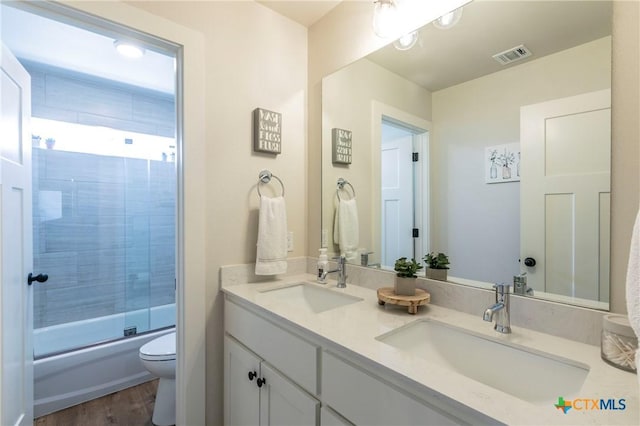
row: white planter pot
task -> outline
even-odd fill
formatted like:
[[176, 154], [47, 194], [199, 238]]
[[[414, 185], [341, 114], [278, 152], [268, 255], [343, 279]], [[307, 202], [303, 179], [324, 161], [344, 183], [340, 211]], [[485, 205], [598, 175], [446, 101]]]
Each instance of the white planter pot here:
[[415, 295], [416, 283], [416, 277], [401, 277], [395, 276], [394, 291], [396, 295], [404, 295], [411, 296]]
[[436, 280], [445, 281], [447, 280], [447, 269], [440, 269], [426, 268], [426, 276], [427, 278]]

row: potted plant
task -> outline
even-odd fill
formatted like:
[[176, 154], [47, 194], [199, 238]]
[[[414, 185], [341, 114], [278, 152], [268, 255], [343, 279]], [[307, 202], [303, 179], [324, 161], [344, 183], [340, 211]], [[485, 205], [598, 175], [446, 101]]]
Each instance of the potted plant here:
[[447, 271], [450, 263], [447, 255], [443, 253], [439, 253], [431, 252], [424, 257], [424, 260], [427, 265], [426, 273], [426, 277], [432, 279], [444, 281], [448, 280], [447, 279]]
[[45, 142], [47, 149], [53, 149], [55, 145], [56, 141], [54, 138], [46, 138]]
[[414, 259], [408, 260], [405, 256], [396, 260], [394, 267], [396, 274], [394, 288], [394, 292], [398, 295], [415, 295], [417, 273], [417, 270], [422, 269], [422, 265], [418, 264]]

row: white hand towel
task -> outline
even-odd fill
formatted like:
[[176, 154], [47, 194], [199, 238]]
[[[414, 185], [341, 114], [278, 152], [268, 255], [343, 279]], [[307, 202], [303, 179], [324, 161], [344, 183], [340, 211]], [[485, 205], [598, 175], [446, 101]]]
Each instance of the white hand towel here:
[[340, 200], [337, 207], [334, 224], [334, 243], [339, 245], [341, 253], [348, 257], [354, 253], [356, 253], [359, 242], [359, 224], [357, 206], [355, 198], [347, 200]]
[[[636, 335], [640, 339], [640, 211], [637, 216], [633, 230], [630, 249], [626, 282], [626, 299], [628, 316], [630, 324]], [[635, 357], [636, 367], [640, 369], [640, 350], [637, 350]], [[638, 376], [640, 384], [640, 373]]]
[[283, 197], [276, 197], [272, 198], [261, 196], [260, 203], [257, 248], [257, 253], [255, 271], [255, 275], [273, 275], [286, 273], [287, 269], [287, 230], [286, 205]]

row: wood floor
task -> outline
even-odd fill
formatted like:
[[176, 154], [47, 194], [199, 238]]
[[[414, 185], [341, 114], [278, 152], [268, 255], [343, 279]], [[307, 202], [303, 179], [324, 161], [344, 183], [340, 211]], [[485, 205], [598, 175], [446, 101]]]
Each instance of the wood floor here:
[[108, 425], [129, 426], [150, 426], [158, 380], [154, 380], [149, 382], [78, 405], [35, 419], [34, 426], [104, 426]]

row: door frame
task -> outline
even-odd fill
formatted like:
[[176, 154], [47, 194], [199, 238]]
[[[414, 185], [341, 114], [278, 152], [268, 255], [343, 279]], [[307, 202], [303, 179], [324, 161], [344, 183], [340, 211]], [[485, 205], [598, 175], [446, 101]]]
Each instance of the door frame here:
[[176, 73], [177, 147], [176, 158], [178, 187], [177, 192], [176, 313], [177, 350], [176, 369], [176, 424], [205, 424], [206, 400], [205, 354], [206, 294], [206, 268], [205, 237], [206, 222], [205, 207], [206, 193], [202, 182], [206, 181], [205, 110], [205, 95], [201, 88], [205, 86], [204, 39], [202, 34], [132, 6], [118, 2], [17, 2], [16, 6], [28, 11], [46, 16], [54, 15], [74, 24], [88, 28], [110, 28], [116, 33], [139, 37], [147, 44], [166, 46], [174, 44], [177, 61]]
[[[414, 167], [414, 225], [420, 229], [420, 236], [414, 239], [414, 251], [417, 257], [421, 257], [420, 253], [427, 254], [430, 244], [430, 223], [429, 219], [430, 205], [429, 176], [429, 134], [432, 130], [432, 123], [426, 120], [387, 104], [377, 101], [372, 101], [371, 129], [372, 135], [372, 142], [380, 146], [382, 135], [382, 120], [394, 123], [406, 128], [414, 133], [413, 144], [414, 151], [419, 153], [419, 167]], [[381, 237], [381, 214], [380, 210], [381, 200], [380, 188], [381, 184], [380, 172], [381, 168], [381, 156], [380, 149], [372, 149], [372, 163], [370, 180], [373, 188], [371, 213], [372, 219], [372, 241], [380, 245]], [[380, 246], [373, 249], [380, 251]]]

